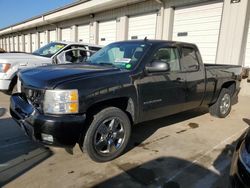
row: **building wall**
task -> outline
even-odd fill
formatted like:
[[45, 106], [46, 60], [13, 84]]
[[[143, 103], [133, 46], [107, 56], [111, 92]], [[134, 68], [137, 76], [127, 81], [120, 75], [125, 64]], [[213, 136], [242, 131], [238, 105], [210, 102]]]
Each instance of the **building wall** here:
[[[134, 16], [148, 14], [152, 13], [156, 14], [156, 18], [155, 39], [173, 40], [173, 30], [175, 9], [182, 7], [202, 4], [207, 3], [215, 3], [223, 1], [221, 0], [176, 0], [146, 0], [138, 3], [139, 0], [133, 4], [113, 9], [111, 7], [105, 11], [97, 12], [91, 12], [94, 14], [89, 14], [85, 16], [78, 16], [74, 18], [67, 19], [65, 15], [60, 15], [60, 11], [58, 14], [65, 20], [57, 22], [51, 22], [51, 23], [12, 33], [11, 28], [9, 33], [4, 35], [0, 35], [0, 47], [9, 50], [11, 45], [6, 46], [11, 42], [14, 43], [14, 40], [10, 40], [9, 38], [17, 36], [22, 36], [22, 45], [16, 45], [19, 47], [18, 51], [25, 51], [25, 46], [24, 36], [27, 35], [30, 37], [29, 44], [33, 42], [31, 38], [32, 34], [36, 34], [36, 44], [33, 46], [39, 47], [39, 33], [45, 32], [45, 43], [50, 42], [49, 31], [56, 30], [56, 40], [62, 40], [62, 35], [61, 30], [68, 27], [71, 29], [70, 38], [73, 41], [78, 41], [78, 26], [87, 25], [89, 26], [89, 43], [93, 43], [97, 44], [100, 43], [99, 36], [99, 23], [114, 20], [116, 23], [116, 40], [125, 40], [129, 39], [129, 18]], [[225, 0], [223, 8], [220, 33], [219, 35], [216, 59], [215, 63], [244, 64], [244, 55], [245, 50], [249, 19], [249, 6], [248, 0], [241, 0], [241, 2], [236, 4], [231, 4], [229, 0]], [[233, 38], [237, 42], [232, 42], [231, 38]]]

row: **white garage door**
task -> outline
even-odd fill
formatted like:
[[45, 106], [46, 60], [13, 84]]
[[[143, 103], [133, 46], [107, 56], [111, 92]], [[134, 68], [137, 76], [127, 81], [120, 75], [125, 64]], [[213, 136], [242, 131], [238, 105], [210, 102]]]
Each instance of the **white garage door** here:
[[10, 37], [10, 51], [14, 51], [14, 47], [13, 43], [14, 43], [13, 37]]
[[115, 41], [116, 41], [116, 21], [114, 20], [110, 21], [108, 21], [99, 23], [99, 40], [98, 44], [101, 45], [106, 45]]
[[149, 39], [155, 39], [156, 31], [157, 16], [156, 13], [151, 14], [143, 15], [131, 17], [129, 18], [128, 35], [128, 39], [143, 39], [146, 37]]
[[44, 32], [40, 32], [39, 35], [39, 47], [41, 47], [45, 45], [45, 33]]
[[14, 51], [18, 51], [18, 36], [15, 36], [14, 39]]
[[23, 50], [23, 45], [22, 36], [18, 36], [19, 50], [21, 53]]
[[249, 22], [248, 34], [247, 38], [247, 42], [245, 54], [245, 61], [243, 65], [245, 66], [243, 67], [247, 67], [250, 68], [250, 24]]
[[90, 32], [90, 30], [89, 25], [79, 25], [78, 27], [77, 36], [78, 36], [77, 40], [80, 42], [82, 42], [89, 43], [90, 37], [89, 38]]
[[9, 38], [7, 36], [6, 41], [6, 50], [9, 51], [10, 50], [9, 46], [10, 48], [9, 43]]
[[49, 42], [55, 42], [56, 40], [56, 30], [53, 30], [49, 31]]
[[28, 52], [29, 54], [30, 50], [30, 39], [29, 35], [25, 35], [25, 52]]
[[63, 28], [61, 31], [62, 42], [63, 41], [71, 41], [71, 29], [69, 28]]
[[37, 45], [37, 40], [36, 33], [32, 33], [31, 36], [31, 50], [32, 52], [36, 50], [38, 48]]
[[175, 11], [174, 19], [173, 40], [185, 42], [195, 43], [199, 47], [204, 63], [215, 63], [219, 34], [221, 19], [222, 14], [223, 2], [218, 3], [214, 3], [196, 6], [192, 6], [180, 8], [177, 8]]

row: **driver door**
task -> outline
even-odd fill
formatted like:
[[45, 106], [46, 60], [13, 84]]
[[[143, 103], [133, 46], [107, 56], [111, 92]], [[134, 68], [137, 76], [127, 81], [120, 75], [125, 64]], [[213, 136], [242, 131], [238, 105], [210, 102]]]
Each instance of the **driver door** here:
[[[181, 72], [180, 64], [179, 60], [180, 58], [178, 49], [175, 47], [163, 46], [154, 51], [150, 63], [157, 61], [168, 63], [170, 68], [169, 71], [163, 72], [158, 72], [146, 73], [144, 77], [138, 81], [139, 94], [140, 98], [141, 114], [141, 119], [144, 121], [153, 119], [176, 113], [182, 111], [186, 101], [186, 88], [185, 73]], [[151, 66], [150, 65], [145, 66]]]

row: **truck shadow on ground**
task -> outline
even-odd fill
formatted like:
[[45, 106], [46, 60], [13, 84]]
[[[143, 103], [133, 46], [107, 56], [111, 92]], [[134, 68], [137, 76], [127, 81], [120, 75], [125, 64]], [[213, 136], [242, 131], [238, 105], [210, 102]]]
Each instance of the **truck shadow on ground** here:
[[47, 148], [36, 143], [29, 139], [19, 127], [13, 119], [9, 118], [2, 118], [0, 121], [0, 187], [1, 187], [16, 178], [29, 170], [38, 164], [50, 157], [53, 153]]
[[[126, 153], [135, 147], [140, 146], [138, 147], [143, 146], [146, 144], [150, 144], [150, 142], [148, 143], [141, 143], [144, 141], [149, 137], [154, 134], [157, 130], [163, 127], [169, 126], [186, 120], [203, 115], [207, 113], [208, 113], [208, 108], [204, 107], [202, 107], [197, 109], [183, 112], [173, 115], [158, 119], [142, 123], [135, 125], [132, 127], [132, 131], [130, 141], [126, 149]], [[198, 128], [200, 124], [190, 122], [187, 126], [189, 126], [186, 128]], [[165, 135], [164, 138], [168, 137], [170, 135]], [[182, 130], [181, 132], [185, 132], [187, 130]]]
[[[175, 188], [221, 188], [230, 187], [230, 183], [229, 176], [231, 160], [235, 146], [237, 142], [236, 140], [230, 144], [226, 145], [225, 147], [218, 156], [212, 163], [212, 169], [200, 165], [196, 162], [190, 161], [184, 159], [168, 156], [170, 157], [160, 157], [142, 164], [138, 164], [131, 162], [124, 163], [114, 162], [113, 164], [117, 165], [119, 169], [123, 170], [124, 172], [118, 175], [96, 185], [94, 187], [152, 187]], [[211, 160], [209, 156], [205, 156], [201, 160]]]

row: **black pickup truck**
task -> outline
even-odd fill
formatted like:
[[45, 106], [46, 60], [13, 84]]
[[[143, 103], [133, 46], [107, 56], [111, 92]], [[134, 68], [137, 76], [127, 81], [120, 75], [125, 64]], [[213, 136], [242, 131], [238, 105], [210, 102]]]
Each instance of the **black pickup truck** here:
[[50, 145], [66, 147], [73, 147], [77, 142], [83, 151], [87, 151], [88, 155], [95, 161], [102, 162], [114, 159], [123, 152], [129, 140], [132, 125], [141, 122], [158, 118], [203, 106], [208, 106], [211, 114], [223, 118], [229, 114], [231, 109], [231, 98], [238, 94], [241, 77], [241, 67], [232, 65], [204, 65], [198, 49], [194, 44], [178, 42], [154, 40], [146, 40], [126, 41], [113, 43], [105, 47], [92, 56], [85, 64], [70, 64], [36, 68], [23, 71], [19, 74], [21, 93], [12, 94], [10, 106], [11, 115], [26, 132], [30, 136], [35, 140]]

